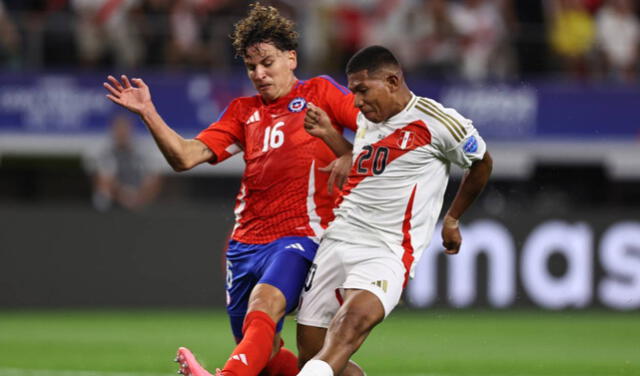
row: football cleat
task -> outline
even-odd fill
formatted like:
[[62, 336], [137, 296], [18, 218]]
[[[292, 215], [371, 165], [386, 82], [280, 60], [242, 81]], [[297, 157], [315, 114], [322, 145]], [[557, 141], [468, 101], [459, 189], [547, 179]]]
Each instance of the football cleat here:
[[[195, 357], [190, 350], [184, 347], [180, 347], [178, 350], [177, 355], [178, 362], [180, 366], [180, 370], [178, 372], [185, 376], [213, 376], [205, 369], [198, 363]], [[217, 373], [220, 371], [216, 369], [216, 375], [222, 375], [222, 373]]]

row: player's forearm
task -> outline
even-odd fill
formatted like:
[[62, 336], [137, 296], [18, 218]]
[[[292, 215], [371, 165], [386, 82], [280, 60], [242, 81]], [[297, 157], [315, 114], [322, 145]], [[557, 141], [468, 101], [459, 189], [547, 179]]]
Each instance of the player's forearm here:
[[154, 139], [158, 147], [169, 164], [175, 171], [184, 171], [189, 169], [202, 162], [193, 157], [194, 152], [190, 142], [182, 137], [168, 126], [153, 106], [150, 106], [147, 110], [141, 113], [140, 115]]
[[457, 221], [470, 206], [483, 190], [487, 183], [492, 171], [492, 158], [487, 151], [482, 160], [475, 162], [463, 178], [456, 195], [446, 215], [445, 220]]
[[329, 146], [336, 156], [340, 157], [347, 154], [351, 153], [353, 148], [352, 144], [348, 141], [339, 133], [334, 129], [334, 131], [329, 132], [321, 138], [328, 146]]

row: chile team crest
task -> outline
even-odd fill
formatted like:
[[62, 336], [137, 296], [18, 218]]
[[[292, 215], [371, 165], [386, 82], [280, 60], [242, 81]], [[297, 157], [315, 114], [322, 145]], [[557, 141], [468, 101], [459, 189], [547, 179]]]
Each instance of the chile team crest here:
[[304, 98], [300, 97], [296, 97], [289, 103], [288, 107], [289, 111], [294, 112], [300, 112], [306, 108], [307, 104], [306, 100]]

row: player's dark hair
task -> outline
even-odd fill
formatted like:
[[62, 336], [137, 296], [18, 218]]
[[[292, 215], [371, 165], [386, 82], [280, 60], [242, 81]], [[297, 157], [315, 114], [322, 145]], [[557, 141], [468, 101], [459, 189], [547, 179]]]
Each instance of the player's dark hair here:
[[390, 50], [382, 46], [376, 45], [373, 46], [365, 47], [354, 54], [347, 63], [346, 69], [346, 73], [349, 74], [361, 71], [366, 69], [370, 72], [374, 72], [384, 67], [389, 66], [396, 68], [400, 68], [399, 62]]
[[247, 49], [252, 46], [259, 43], [270, 43], [280, 50], [283, 51], [295, 50], [298, 45], [298, 34], [295, 30], [295, 26], [294, 22], [280, 15], [277, 9], [272, 6], [264, 6], [257, 2], [250, 5], [250, 10], [247, 16], [234, 25], [234, 32], [230, 35], [235, 52], [237, 57], [246, 57]]

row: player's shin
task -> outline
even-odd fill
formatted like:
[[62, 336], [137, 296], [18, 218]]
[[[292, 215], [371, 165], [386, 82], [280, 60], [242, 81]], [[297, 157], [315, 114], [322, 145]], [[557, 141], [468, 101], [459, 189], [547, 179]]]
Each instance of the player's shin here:
[[256, 376], [263, 370], [269, 361], [272, 351], [272, 347], [276, 325], [269, 315], [261, 311], [253, 311], [248, 313], [245, 319], [243, 329], [243, 339], [236, 347], [222, 370], [223, 375], [230, 376]]

